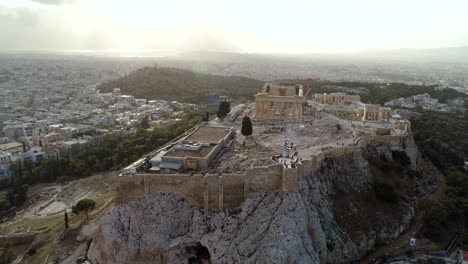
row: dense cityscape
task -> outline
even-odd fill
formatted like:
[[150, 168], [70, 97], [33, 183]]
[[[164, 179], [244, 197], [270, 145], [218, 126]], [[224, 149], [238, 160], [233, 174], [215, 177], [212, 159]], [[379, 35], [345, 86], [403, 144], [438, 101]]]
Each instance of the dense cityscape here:
[[[104, 135], [112, 135], [124, 137], [135, 133], [135, 128], [144, 118], [149, 118], [151, 127], [164, 127], [176, 122], [184, 110], [197, 110], [200, 106], [174, 101], [168, 102], [159, 98], [135, 98], [131, 95], [121, 94], [119, 87], [115, 87], [112, 93], [101, 93], [96, 87], [101, 83], [124, 75], [139, 67], [155, 64], [154, 60], [146, 59], [129, 62], [126, 59], [65, 57], [39, 55], [35, 58], [27, 58], [23, 55], [10, 55], [3, 55], [0, 71], [0, 90], [2, 95], [0, 103], [0, 115], [2, 134], [0, 150], [3, 163], [0, 172], [0, 179], [12, 175], [8, 164], [28, 158], [36, 163], [42, 158], [64, 155], [81, 144], [94, 143], [102, 139]], [[468, 90], [466, 71], [456, 72], [450, 71], [450, 75], [427, 72], [428, 79], [421, 72], [421, 68], [415, 67], [413, 72], [398, 73], [398, 67], [385, 65], [381, 71], [387, 73], [395, 71], [394, 76], [404, 76], [396, 79], [376, 78], [375, 72], [380, 70], [358, 66], [302, 65], [269, 65], [266, 69], [263, 64], [245, 64], [241, 62], [227, 66], [222, 63], [199, 62], [206, 66], [205, 70], [213, 74], [232, 75], [242, 75], [263, 79], [311, 76], [329, 77], [327, 72], [334, 76], [335, 80], [383, 81], [403, 82], [412, 79], [408, 84], [438, 84], [441, 88], [450, 86], [461, 91]], [[463, 101], [451, 101], [450, 105], [438, 103], [436, 99], [431, 99], [429, 95], [420, 95], [409, 98], [403, 98], [390, 101], [385, 105], [413, 109], [417, 104], [426, 109], [450, 112], [463, 111]], [[160, 61], [160, 65], [180, 66], [179, 62], [165, 58]], [[279, 73], [271, 76], [265, 76], [262, 72]], [[190, 68], [190, 62], [184, 66]], [[356, 74], [357, 68], [362, 74]], [[440, 76], [436, 80], [433, 76]], [[281, 69], [285, 66], [288, 70]]]
[[127, 73], [139, 65], [144, 65], [144, 63], [134, 65], [116, 61], [99, 60], [97, 65], [88, 59], [54, 59], [50, 60], [9, 57], [1, 65], [0, 73], [1, 84], [0, 115], [2, 134], [0, 149], [2, 162], [0, 172], [1, 179], [11, 176], [10, 165], [18, 161], [29, 159], [36, 164], [42, 159], [69, 155], [82, 144], [95, 144], [101, 141], [106, 134], [118, 137], [126, 137], [136, 133], [136, 128], [146, 117], [150, 127], [166, 127], [177, 122], [185, 110], [194, 111], [198, 109], [197, 105], [173, 101], [140, 99], [130, 95], [121, 94], [120, 89], [116, 87], [112, 93], [101, 93], [95, 87], [100, 83]]

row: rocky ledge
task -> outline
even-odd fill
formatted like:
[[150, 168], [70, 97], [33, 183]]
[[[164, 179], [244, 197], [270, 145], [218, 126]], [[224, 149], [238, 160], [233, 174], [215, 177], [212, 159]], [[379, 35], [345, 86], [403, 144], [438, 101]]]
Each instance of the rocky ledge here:
[[[429, 191], [434, 179], [428, 179], [421, 167], [421, 158], [412, 140], [405, 150], [398, 153], [383, 145], [371, 146], [363, 150], [362, 157], [339, 157], [325, 160], [318, 172], [303, 177], [299, 184], [299, 192], [282, 195], [275, 193], [258, 193], [246, 199], [240, 210], [206, 213], [190, 204], [183, 196], [173, 193], [152, 195], [112, 208], [99, 219], [99, 226], [88, 252], [88, 258], [94, 263], [190, 263], [197, 260], [215, 263], [345, 263], [361, 258], [378, 243], [389, 243], [407, 228], [414, 214], [417, 199]], [[388, 173], [390, 183], [397, 182], [399, 186], [408, 186], [397, 190], [397, 200], [392, 202], [380, 200], [375, 186], [387, 164], [394, 173]]]

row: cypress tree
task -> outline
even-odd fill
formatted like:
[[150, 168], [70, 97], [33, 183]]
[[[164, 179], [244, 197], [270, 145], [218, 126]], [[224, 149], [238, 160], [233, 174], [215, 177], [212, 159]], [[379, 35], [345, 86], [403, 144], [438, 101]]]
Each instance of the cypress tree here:
[[217, 115], [218, 118], [222, 119], [231, 111], [230, 106], [230, 102], [226, 101], [222, 101], [219, 106], [218, 110]]
[[67, 212], [65, 211], [64, 217], [65, 221], [65, 228], [67, 228], [68, 230], [69, 226], [69, 221]]
[[246, 137], [252, 135], [253, 131], [251, 119], [249, 117], [245, 116], [242, 121], [241, 133]]

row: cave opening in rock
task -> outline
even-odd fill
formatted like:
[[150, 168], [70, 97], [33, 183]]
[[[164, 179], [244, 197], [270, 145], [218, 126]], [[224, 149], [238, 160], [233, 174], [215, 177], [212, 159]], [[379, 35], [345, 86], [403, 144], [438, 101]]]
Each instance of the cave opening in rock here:
[[186, 247], [187, 253], [188, 253], [193, 256], [188, 259], [189, 263], [190, 264], [211, 264], [211, 261], [210, 254], [207, 248], [200, 243], [198, 241], [195, 245]]

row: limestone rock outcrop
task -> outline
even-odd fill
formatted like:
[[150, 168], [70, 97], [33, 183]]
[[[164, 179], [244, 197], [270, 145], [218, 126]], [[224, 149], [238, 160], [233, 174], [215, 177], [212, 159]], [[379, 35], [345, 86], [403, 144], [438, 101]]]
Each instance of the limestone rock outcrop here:
[[[370, 157], [382, 160], [392, 160], [394, 156], [392, 150], [385, 146], [376, 146], [363, 149], [360, 157], [335, 157], [324, 160], [318, 172], [303, 176], [299, 183], [299, 191], [283, 195], [276, 193], [257, 193], [247, 198], [239, 210], [205, 213], [202, 209], [194, 207], [182, 195], [174, 193], [163, 193], [150, 195], [113, 208], [101, 217], [98, 230], [88, 252], [88, 258], [94, 263], [189, 263], [190, 259], [210, 258], [212, 263], [346, 263], [359, 259], [375, 246], [377, 242], [381, 243], [395, 238], [408, 227], [409, 223], [415, 212], [416, 195], [403, 199], [396, 205], [389, 206], [388, 210], [397, 210], [402, 213], [392, 217], [366, 207], [368, 204], [385, 207], [377, 202], [368, 202], [366, 194], [372, 193], [374, 178]], [[409, 146], [405, 146], [405, 154], [409, 161], [404, 167], [404, 171], [418, 171], [422, 176], [421, 165], [421, 158], [413, 141]], [[415, 185], [431, 184], [427, 181], [417, 182], [423, 176], [413, 178], [411, 183]], [[366, 216], [365, 224], [353, 217], [361, 217]]]

